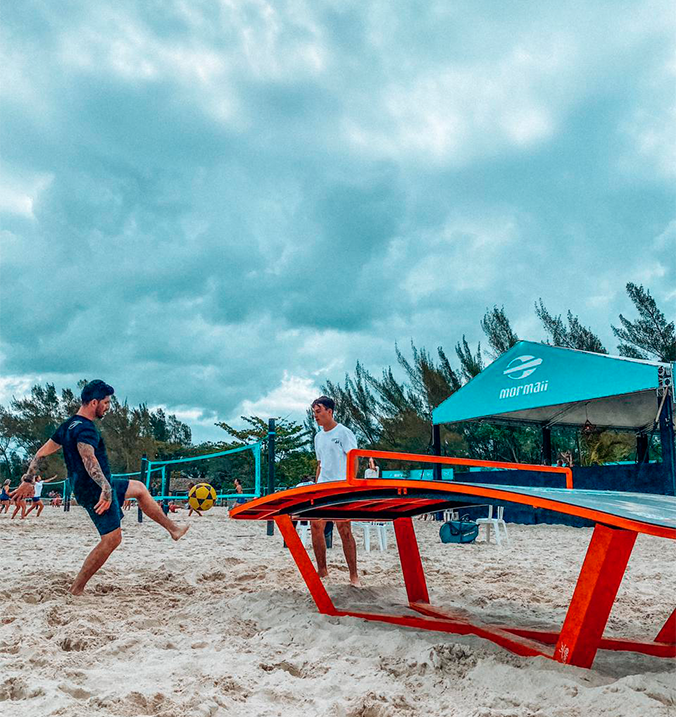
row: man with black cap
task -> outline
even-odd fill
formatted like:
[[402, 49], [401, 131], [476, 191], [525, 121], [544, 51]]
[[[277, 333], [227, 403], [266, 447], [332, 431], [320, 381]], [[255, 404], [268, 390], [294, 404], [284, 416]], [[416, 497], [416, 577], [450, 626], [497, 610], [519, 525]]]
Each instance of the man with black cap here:
[[165, 528], [174, 540], [178, 540], [188, 530], [188, 526], [180, 526], [167, 517], [142, 482], [133, 480], [112, 480], [104, 441], [94, 423], [94, 419], [102, 419], [108, 411], [114, 388], [98, 378], [86, 384], [81, 393], [82, 405], [78, 412], [58, 427], [52, 437], [38, 451], [30, 464], [26, 475], [32, 477], [39, 473], [41, 459], [63, 448], [65, 460], [74, 494], [79, 504], [87, 510], [101, 537], [100, 542], [87, 557], [70, 590], [73, 595], [81, 595], [87, 583], [121, 542], [121, 520], [123, 516], [121, 506], [125, 499], [135, 498], [145, 514]]

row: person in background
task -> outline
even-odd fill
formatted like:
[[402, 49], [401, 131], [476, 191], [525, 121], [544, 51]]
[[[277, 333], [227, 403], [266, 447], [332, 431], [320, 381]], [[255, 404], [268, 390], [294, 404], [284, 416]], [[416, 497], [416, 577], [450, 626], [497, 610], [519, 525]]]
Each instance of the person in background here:
[[[188, 504], [189, 510], [188, 517], [190, 517], [194, 511], [199, 517], [202, 517], [202, 513], [198, 510], [191, 507], [189, 503]], [[192, 489], [195, 485], [195, 482], [191, 482], [188, 486], [188, 495]]]
[[4, 481], [4, 482], [0, 491], [0, 513], [4, 512], [8, 512], [11, 500], [10, 495], [10, 480], [8, 479]]
[[12, 514], [11, 519], [14, 519], [19, 511], [21, 511], [21, 519], [25, 518], [26, 512], [26, 499], [32, 499], [34, 494], [33, 477], [25, 474], [22, 478], [22, 483], [10, 494], [10, 498], [14, 501], [15, 507], [14, 513]]
[[368, 463], [368, 467], [365, 471], [364, 476], [365, 479], [376, 479], [380, 477], [380, 469], [373, 458], [369, 456]]
[[[235, 478], [233, 482], [234, 487], [237, 494], [243, 494], [243, 488], [241, 482], [239, 478]], [[235, 499], [235, 505], [246, 503], [247, 499], [243, 497], [239, 497]]]
[[47, 480], [43, 480], [40, 475], [36, 476], [34, 484], [34, 494], [32, 498], [32, 502], [25, 515], [30, 514], [33, 509], [37, 508], [36, 517], [39, 517], [44, 508], [44, 504], [41, 498], [43, 488], [45, 483], [53, 482], [58, 476], [56, 474]]

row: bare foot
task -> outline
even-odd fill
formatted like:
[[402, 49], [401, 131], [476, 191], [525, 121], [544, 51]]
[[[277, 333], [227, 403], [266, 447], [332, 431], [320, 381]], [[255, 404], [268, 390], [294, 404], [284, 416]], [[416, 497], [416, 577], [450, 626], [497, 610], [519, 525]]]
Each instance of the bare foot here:
[[361, 587], [361, 584], [358, 576], [354, 575], [356, 576], [350, 577], [350, 585], [354, 587]]
[[190, 525], [184, 525], [182, 526], [177, 526], [176, 529], [171, 531], [170, 534], [174, 541], [178, 541], [189, 529]]
[[318, 574], [320, 578], [328, 578], [328, 570], [326, 569], [322, 570], [318, 570]]
[[73, 587], [71, 587], [69, 591], [72, 595], [77, 596], [82, 595], [84, 592], [84, 588], [80, 588], [76, 589], [73, 585]]

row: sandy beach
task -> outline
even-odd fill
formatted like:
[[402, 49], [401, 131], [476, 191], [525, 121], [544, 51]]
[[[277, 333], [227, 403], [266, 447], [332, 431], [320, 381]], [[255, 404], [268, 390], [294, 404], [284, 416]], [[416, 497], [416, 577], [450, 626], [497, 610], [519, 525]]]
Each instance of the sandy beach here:
[[[633, 653], [599, 652], [592, 670], [564, 666], [542, 658], [521, 658], [476, 637], [430, 633], [347, 618], [319, 616], [279, 535], [267, 537], [264, 524], [228, 520], [225, 509], [213, 509], [200, 519], [190, 518], [191, 529], [184, 540], [174, 544], [163, 530], [148, 520], [138, 525], [134, 510], [123, 521], [124, 542], [91, 583], [85, 596], [74, 599], [66, 590], [97, 536], [84, 511], [76, 507], [69, 513], [47, 506], [40, 519], [12, 520], [0, 515], [2, 555], [2, 618], [0, 628], [0, 713], [3, 717], [104, 716], [329, 715], [333, 717], [383, 717], [390, 715], [501, 717], [551, 716], [666, 717], [676, 712], [675, 662]], [[563, 618], [592, 531], [559, 526], [511, 526], [509, 544], [441, 545], [435, 522], [415, 521], [431, 595], [436, 604], [466, 608], [485, 619], [545, 627], [559, 626]], [[674, 606], [676, 543], [640, 535], [606, 632], [621, 637], [654, 637]], [[396, 550], [360, 552], [361, 589], [349, 588], [340, 545], [329, 552], [329, 591], [337, 604], [363, 607], [406, 603]]]

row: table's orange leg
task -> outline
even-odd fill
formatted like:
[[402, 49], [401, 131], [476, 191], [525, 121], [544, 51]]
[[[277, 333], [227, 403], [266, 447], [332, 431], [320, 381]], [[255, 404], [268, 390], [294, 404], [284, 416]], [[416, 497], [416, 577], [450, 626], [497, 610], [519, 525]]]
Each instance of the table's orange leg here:
[[411, 517], [394, 519], [394, 527], [404, 579], [408, 597], [410, 603], [429, 603], [429, 597], [424, 573], [420, 557], [419, 550]]
[[286, 515], [274, 517], [276, 523], [291, 554], [315, 602], [320, 613], [332, 615], [336, 615], [337, 611], [320, 578], [309, 556], [298, 535], [290, 517]]
[[670, 645], [676, 644], [676, 608], [667, 620], [655, 639], [656, 642], [661, 643], [672, 644]]
[[623, 576], [637, 536], [635, 532], [612, 528], [597, 523], [594, 531], [566, 617], [555, 648], [554, 657], [558, 661], [582, 667], [590, 667], [597, 651], [613, 604]]

